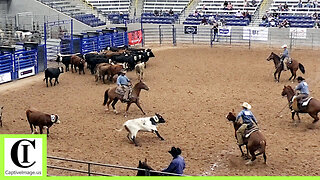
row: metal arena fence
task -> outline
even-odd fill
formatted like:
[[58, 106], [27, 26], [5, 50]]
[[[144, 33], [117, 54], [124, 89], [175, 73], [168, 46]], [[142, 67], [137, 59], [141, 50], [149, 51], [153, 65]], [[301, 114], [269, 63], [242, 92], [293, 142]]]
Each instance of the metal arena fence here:
[[299, 48], [309, 48], [317, 50], [320, 46], [320, 29], [306, 28], [271, 28], [247, 26], [243, 27], [220, 26], [216, 34], [212, 26], [201, 25], [197, 26], [189, 25], [158, 25], [142, 24], [144, 40], [142, 46], [154, 44], [165, 45], [163, 44], [175, 46], [181, 44], [199, 44], [211, 46], [236, 46], [234, 45], [246, 46], [249, 48], [256, 46], [264, 46], [281, 48], [280, 45], [287, 44], [290, 49]]
[[[96, 176], [120, 176], [119, 174], [117, 175], [106, 173], [106, 169], [114, 173], [114, 169], [118, 169], [122, 170], [131, 171], [133, 175], [134, 174], [137, 174], [137, 171], [140, 170], [144, 171], [146, 176], [150, 176], [150, 172], [154, 172], [164, 176], [181, 176], [178, 174], [170, 173], [143, 169], [124, 166], [115, 165], [99, 163], [95, 162], [70, 159], [51, 156], [48, 156], [47, 159], [48, 159], [48, 163], [47, 167], [51, 172], [48, 173], [48, 176], [57, 176], [54, 174], [50, 174], [55, 172], [52, 171], [55, 170], [57, 171], [54, 171], [59, 173], [59, 175], [63, 174], [63, 172], [67, 172], [72, 173], [79, 175]], [[97, 172], [97, 170], [93, 170], [97, 167], [99, 167], [101, 172]], [[70, 168], [70, 165], [71, 166], [77, 166], [77, 170], [76, 168]], [[53, 165], [55, 164], [59, 164], [60, 165]], [[60, 164], [62, 164], [66, 165], [64, 166]]]

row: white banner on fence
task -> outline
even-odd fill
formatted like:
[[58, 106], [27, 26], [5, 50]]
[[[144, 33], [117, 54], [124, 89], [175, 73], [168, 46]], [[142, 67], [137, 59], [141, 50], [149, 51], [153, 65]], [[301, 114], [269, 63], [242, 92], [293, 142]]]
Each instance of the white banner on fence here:
[[3, 83], [10, 81], [11, 81], [11, 72], [7, 72], [9, 73], [0, 74], [0, 84]]
[[19, 78], [23, 78], [33, 75], [35, 75], [35, 67], [32, 67], [28, 68], [22, 69], [18, 71], [18, 78], [21, 79]]
[[289, 36], [290, 38], [292, 33], [292, 38], [299, 39], [306, 39], [307, 29], [305, 28], [290, 28], [290, 32]]
[[221, 36], [230, 36], [231, 34], [231, 27], [221, 27], [223, 28], [219, 28], [218, 31], [218, 35]]
[[[256, 40], [267, 41], [268, 39], [268, 28], [262, 27], [243, 27], [243, 39], [249, 40], [249, 38], [252, 40]], [[251, 35], [251, 39], [250, 37]]]

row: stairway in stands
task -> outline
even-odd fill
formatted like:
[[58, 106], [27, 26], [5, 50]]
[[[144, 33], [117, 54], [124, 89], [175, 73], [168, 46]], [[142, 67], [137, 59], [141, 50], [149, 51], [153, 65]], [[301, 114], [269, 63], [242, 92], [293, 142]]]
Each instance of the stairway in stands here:
[[189, 15], [190, 14], [194, 12], [198, 4], [201, 0], [190, 0], [190, 1], [187, 7], [186, 8], [179, 17], [179, 21], [181, 25], [186, 19]]
[[274, 0], [263, 0], [263, 1], [257, 11], [256, 11], [250, 24], [250, 26], [254, 26], [258, 27], [259, 25], [262, 21], [262, 16], [266, 13], [266, 9], [267, 11], [271, 5], [273, 1]]

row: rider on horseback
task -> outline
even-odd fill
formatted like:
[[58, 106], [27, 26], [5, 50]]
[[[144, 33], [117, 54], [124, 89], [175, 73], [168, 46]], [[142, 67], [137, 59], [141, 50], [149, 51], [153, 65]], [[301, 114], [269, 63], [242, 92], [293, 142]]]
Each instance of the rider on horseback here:
[[238, 142], [236, 143], [239, 145], [243, 145], [243, 136], [245, 132], [245, 130], [250, 128], [254, 125], [253, 122], [257, 125], [257, 121], [255, 117], [251, 111], [250, 112], [251, 106], [251, 105], [246, 102], [245, 102], [242, 104], [243, 110], [237, 115], [236, 120], [237, 121], [242, 117], [243, 122], [241, 126], [236, 132]]
[[124, 91], [124, 95], [122, 99], [123, 102], [128, 102], [130, 101], [129, 96], [129, 95], [131, 88], [131, 83], [129, 79], [126, 75], [126, 71], [121, 69], [120, 74], [117, 79], [117, 83], [118, 87], [122, 89]]
[[289, 50], [288, 52], [287, 45], [285, 44], [283, 45], [282, 46], [282, 47], [284, 50], [282, 54], [281, 55], [280, 62], [282, 62], [278, 65], [281, 66], [281, 65], [283, 66], [283, 70], [286, 71], [287, 69], [287, 62], [290, 63]]
[[309, 92], [308, 84], [306, 83], [304, 78], [300, 76], [297, 79], [299, 84], [295, 87], [295, 90], [296, 94], [292, 99], [292, 107], [294, 110], [298, 110], [298, 102], [302, 99], [304, 99], [308, 97], [310, 93]]

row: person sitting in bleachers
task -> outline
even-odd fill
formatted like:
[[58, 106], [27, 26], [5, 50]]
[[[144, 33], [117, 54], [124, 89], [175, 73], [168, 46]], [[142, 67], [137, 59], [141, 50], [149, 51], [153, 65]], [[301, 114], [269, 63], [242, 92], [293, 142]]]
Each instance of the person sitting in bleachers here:
[[251, 16], [248, 10], [245, 12], [243, 12], [243, 16], [244, 18], [248, 18], [251, 23]]
[[223, 6], [224, 6], [223, 10], [227, 10], [228, 2], [226, 1], [225, 0]]
[[315, 19], [314, 27], [316, 28], [320, 28], [320, 22], [318, 18], [316, 21]]
[[319, 14], [318, 16], [317, 12], [314, 12], [312, 16], [313, 19], [315, 20], [319, 19]]
[[235, 17], [240, 18], [244, 17], [243, 16], [243, 15], [240, 11], [239, 9], [238, 11], [235, 15]]
[[307, 8], [312, 8], [313, 7], [313, 3], [310, 2], [310, 0], [308, 0], [306, 5], [304, 6]]
[[289, 7], [287, 3], [285, 1], [285, 3], [283, 7], [284, 12], [285, 11], [289, 11]]
[[202, 20], [201, 19], [201, 24], [206, 25], [208, 24], [207, 20], [204, 16]]
[[159, 16], [159, 11], [158, 10], [154, 10], [154, 14], [155, 16]]
[[276, 27], [277, 25], [276, 21], [274, 21], [276, 20], [272, 18], [270, 22], [269, 20], [269, 27]]
[[194, 11], [193, 16], [198, 18], [199, 16], [199, 14], [197, 10], [195, 10], [195, 13]]
[[314, 8], [318, 8], [319, 7], [318, 4], [318, 0], [313, 0], [313, 6]]
[[169, 13], [172, 17], [174, 14], [173, 10], [171, 9], [170, 8]]
[[246, 0], [244, 0], [244, 2], [243, 6], [245, 7], [249, 7], [249, 2]]
[[227, 10], [233, 10], [233, 6], [230, 1], [227, 6]]
[[216, 21], [216, 20], [214, 16], [213, 15], [209, 17], [209, 24], [212, 25], [217, 22]]
[[279, 25], [279, 28], [283, 27], [287, 28], [290, 27], [290, 24], [288, 20], [286, 19], [284, 19], [283, 22], [282, 21]]
[[280, 3], [278, 7], [278, 11], [283, 11], [283, 7], [281, 3]]
[[264, 14], [262, 17], [262, 22], [263, 20], [266, 24], [268, 21], [268, 19], [267, 14]]
[[251, 6], [254, 7], [258, 6], [257, 5], [256, 0], [252, 0], [251, 2]]
[[298, 4], [297, 5], [298, 8], [302, 8], [303, 7], [302, 2], [303, 1], [299, 0]]

